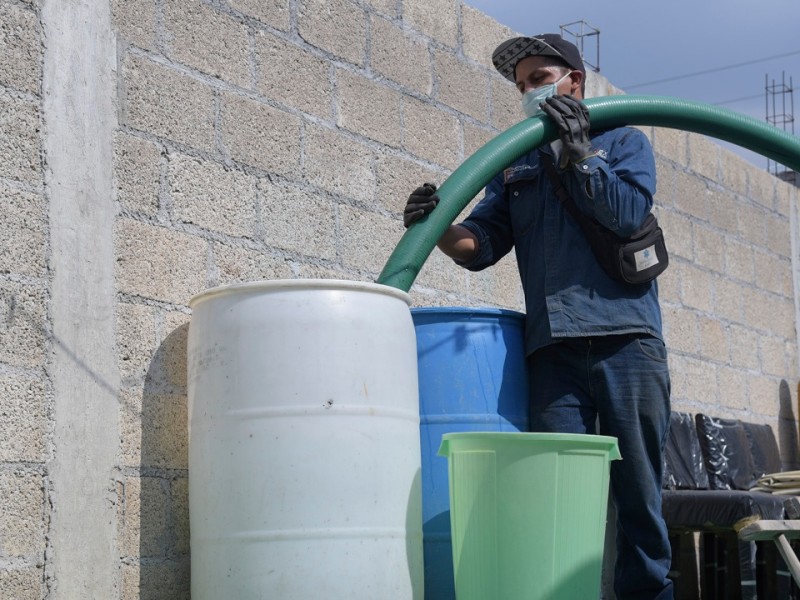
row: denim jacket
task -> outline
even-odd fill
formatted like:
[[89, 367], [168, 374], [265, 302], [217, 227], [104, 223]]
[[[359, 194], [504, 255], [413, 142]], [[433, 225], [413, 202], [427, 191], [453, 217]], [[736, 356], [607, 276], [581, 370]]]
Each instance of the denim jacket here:
[[[526, 350], [528, 354], [561, 338], [644, 332], [661, 338], [662, 324], [656, 282], [634, 285], [618, 282], [610, 278], [598, 263], [581, 229], [559, 201], [540, 157], [540, 152], [553, 153], [549, 145], [525, 155], [491, 181], [482, 200], [462, 224], [478, 237], [479, 252], [471, 261], [459, 264], [475, 272], [497, 263], [514, 246], [525, 296], [526, 310]], [[606, 227], [624, 237], [639, 228], [652, 207], [656, 183], [654, 158], [649, 142], [643, 133], [634, 128], [619, 128], [592, 134], [592, 144], [599, 154], [558, 171], [562, 181], [578, 207]]]

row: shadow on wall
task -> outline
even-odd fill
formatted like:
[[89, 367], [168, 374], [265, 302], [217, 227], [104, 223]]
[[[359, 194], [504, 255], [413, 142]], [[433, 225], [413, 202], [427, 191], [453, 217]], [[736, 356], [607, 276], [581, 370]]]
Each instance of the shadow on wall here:
[[784, 467], [785, 470], [795, 470], [800, 469], [800, 457], [798, 457], [798, 431], [796, 417], [794, 412], [791, 388], [786, 380], [781, 380], [779, 391], [778, 438], [780, 449], [780, 453], [785, 462]]
[[172, 330], [157, 349], [146, 374], [141, 407], [141, 451], [139, 509], [139, 600], [181, 600], [190, 598], [190, 566], [188, 488], [188, 432], [186, 368], [188, 323]]

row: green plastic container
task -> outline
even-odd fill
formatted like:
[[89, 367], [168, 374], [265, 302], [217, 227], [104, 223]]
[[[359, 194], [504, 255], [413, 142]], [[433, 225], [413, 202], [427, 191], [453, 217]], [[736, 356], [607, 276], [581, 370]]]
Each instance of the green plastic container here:
[[456, 597], [460, 600], [502, 599], [507, 600], [569, 600], [599, 598], [607, 509], [610, 461], [620, 458], [616, 438], [590, 435], [500, 432], [466, 432], [445, 434], [438, 455], [448, 457], [452, 539]]

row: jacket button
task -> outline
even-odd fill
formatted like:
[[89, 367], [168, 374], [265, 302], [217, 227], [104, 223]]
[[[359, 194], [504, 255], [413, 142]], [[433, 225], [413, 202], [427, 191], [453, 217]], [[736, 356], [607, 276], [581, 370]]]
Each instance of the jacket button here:
[[515, 197], [519, 196], [519, 192], [517, 191], [515, 191], [514, 194]]

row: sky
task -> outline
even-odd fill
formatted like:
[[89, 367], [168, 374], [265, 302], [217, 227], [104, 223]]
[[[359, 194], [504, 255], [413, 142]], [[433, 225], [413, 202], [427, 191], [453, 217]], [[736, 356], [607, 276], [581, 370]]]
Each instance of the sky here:
[[[598, 37], [584, 37], [584, 57], [591, 62], [598, 60], [601, 74], [628, 94], [670, 96], [716, 105], [762, 120], [767, 116], [765, 84], [796, 87], [793, 109], [789, 103], [790, 96], [776, 96], [776, 102], [787, 101], [786, 109], [779, 103], [771, 114], [795, 115], [794, 134], [800, 134], [800, 0], [668, 0], [657, 2], [646, 0], [580, 0], [541, 2], [526, 0], [464, 0], [469, 4], [514, 30], [524, 34], [559, 32], [561, 25], [584, 21], [600, 32]], [[762, 168], [768, 167], [764, 157], [728, 144], [722, 144]], [[597, 38], [599, 42], [599, 60], [596, 51]], [[577, 31], [580, 25], [568, 28]], [[703, 74], [684, 77], [699, 72]]]

